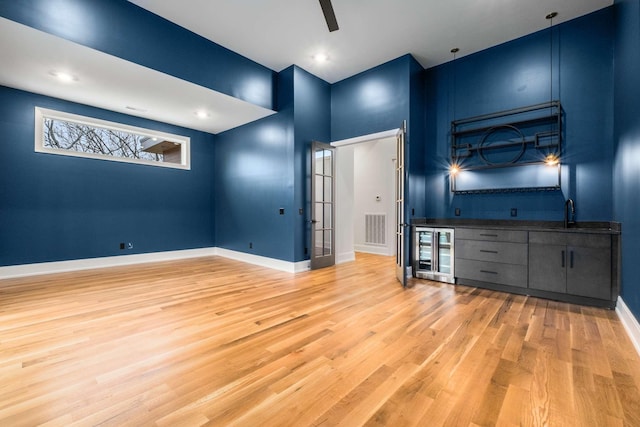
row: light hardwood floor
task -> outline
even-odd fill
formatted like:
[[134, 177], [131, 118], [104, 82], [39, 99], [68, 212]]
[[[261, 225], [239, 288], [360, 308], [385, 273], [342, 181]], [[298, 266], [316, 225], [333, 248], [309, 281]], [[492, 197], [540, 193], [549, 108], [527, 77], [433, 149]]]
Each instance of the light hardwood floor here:
[[338, 426], [441, 426], [640, 426], [640, 360], [613, 311], [419, 280], [411, 289], [402, 289], [394, 279], [393, 259], [363, 254], [354, 262], [313, 272], [291, 275], [216, 257], [0, 281], [0, 426], [94, 426], [200, 426]]

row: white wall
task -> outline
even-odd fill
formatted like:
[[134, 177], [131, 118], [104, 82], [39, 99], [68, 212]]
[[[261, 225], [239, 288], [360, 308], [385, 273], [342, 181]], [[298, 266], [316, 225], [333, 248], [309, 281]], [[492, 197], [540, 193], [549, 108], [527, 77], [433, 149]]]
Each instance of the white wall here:
[[[368, 213], [384, 212], [387, 216], [387, 236], [388, 248], [360, 246], [356, 250], [391, 255], [395, 255], [395, 154], [397, 129], [392, 129], [384, 132], [331, 142], [337, 148], [336, 159], [336, 263], [346, 262], [355, 260], [355, 233], [356, 223], [355, 219], [356, 179], [355, 170], [356, 156], [355, 152], [358, 147], [371, 147], [358, 154], [369, 158], [359, 160], [359, 169], [364, 169], [366, 162], [371, 162], [372, 166], [364, 173], [360, 173], [358, 178], [375, 180], [381, 183], [380, 187], [372, 195], [374, 202], [376, 195], [380, 195], [381, 201], [373, 206], [376, 210]], [[364, 207], [358, 208], [362, 214], [357, 221], [364, 227]], [[368, 199], [372, 196], [365, 196], [364, 191], [360, 191], [363, 198]], [[364, 228], [361, 229], [364, 241]]]
[[[354, 205], [353, 209], [354, 239], [354, 247], [356, 251], [375, 253], [386, 255], [393, 255], [395, 248], [393, 240], [393, 232], [395, 221], [394, 209], [395, 205], [395, 167], [394, 160], [396, 156], [396, 138], [386, 138], [354, 145]], [[386, 246], [371, 245], [365, 243], [365, 214], [386, 214]]]
[[353, 219], [354, 179], [354, 145], [348, 145], [337, 148], [336, 159], [336, 237], [336, 263], [346, 262], [355, 260], [354, 245]]

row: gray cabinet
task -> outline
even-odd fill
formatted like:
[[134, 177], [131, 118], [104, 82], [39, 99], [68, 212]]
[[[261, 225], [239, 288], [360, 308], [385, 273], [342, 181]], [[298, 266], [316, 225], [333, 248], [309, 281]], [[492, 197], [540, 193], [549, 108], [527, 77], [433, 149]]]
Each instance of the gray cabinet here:
[[592, 298], [611, 300], [612, 294], [612, 243], [610, 235], [581, 233], [543, 232], [531, 232], [529, 238], [529, 288]]
[[549, 244], [529, 243], [529, 279], [528, 288], [562, 293], [566, 293], [566, 266], [565, 262], [566, 256], [566, 246]]
[[454, 228], [455, 233], [453, 257], [455, 261], [454, 282], [458, 284], [580, 304], [615, 308], [620, 282], [620, 254], [621, 224], [612, 222], [608, 223], [585, 222], [577, 224], [571, 228], [560, 228], [556, 222], [470, 220], [456, 225], [442, 221], [433, 221], [433, 226]]
[[484, 229], [457, 228], [455, 241], [456, 277], [463, 282], [467, 280], [476, 281], [527, 288], [527, 265], [528, 259], [527, 232], [516, 230]]

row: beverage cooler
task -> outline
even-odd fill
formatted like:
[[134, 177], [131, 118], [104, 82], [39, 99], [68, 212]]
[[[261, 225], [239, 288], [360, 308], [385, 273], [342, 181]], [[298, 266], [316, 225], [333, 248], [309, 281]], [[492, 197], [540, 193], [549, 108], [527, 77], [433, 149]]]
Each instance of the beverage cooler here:
[[414, 277], [450, 283], [455, 283], [454, 268], [454, 229], [434, 228], [415, 226], [413, 236], [414, 241], [413, 262], [412, 268]]

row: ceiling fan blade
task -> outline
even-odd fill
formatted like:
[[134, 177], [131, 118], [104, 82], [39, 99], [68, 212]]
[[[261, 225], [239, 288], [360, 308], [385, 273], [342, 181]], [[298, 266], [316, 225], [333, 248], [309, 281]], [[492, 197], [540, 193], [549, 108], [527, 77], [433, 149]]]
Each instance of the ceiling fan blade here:
[[331, 32], [335, 31], [339, 29], [336, 17], [330, 0], [319, 0], [322, 9], [329, 31]]

